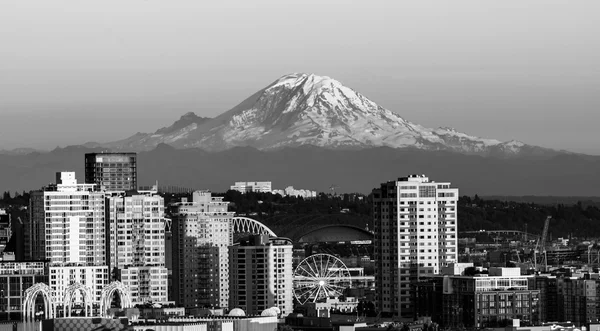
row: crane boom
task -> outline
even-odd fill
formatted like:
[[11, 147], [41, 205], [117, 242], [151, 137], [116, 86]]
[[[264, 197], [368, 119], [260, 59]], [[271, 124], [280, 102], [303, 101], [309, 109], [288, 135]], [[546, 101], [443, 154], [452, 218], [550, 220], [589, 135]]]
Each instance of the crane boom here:
[[550, 219], [553, 217], [549, 216], [548, 216], [545, 221], [543, 230], [540, 242], [540, 250], [544, 252], [546, 251], [546, 246], [547, 234], [548, 232]]

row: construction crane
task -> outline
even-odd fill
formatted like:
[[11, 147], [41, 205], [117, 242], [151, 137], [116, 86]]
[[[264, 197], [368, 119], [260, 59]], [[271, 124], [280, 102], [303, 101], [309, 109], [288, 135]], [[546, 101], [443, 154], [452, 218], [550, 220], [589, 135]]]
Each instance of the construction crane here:
[[552, 217], [548, 216], [545, 221], [543, 230], [540, 238], [535, 247], [534, 252], [535, 269], [538, 270], [538, 258], [537, 253], [541, 253], [542, 255], [539, 262], [544, 264], [544, 271], [547, 271], [547, 260], [546, 243], [549, 226], [549, 223]]

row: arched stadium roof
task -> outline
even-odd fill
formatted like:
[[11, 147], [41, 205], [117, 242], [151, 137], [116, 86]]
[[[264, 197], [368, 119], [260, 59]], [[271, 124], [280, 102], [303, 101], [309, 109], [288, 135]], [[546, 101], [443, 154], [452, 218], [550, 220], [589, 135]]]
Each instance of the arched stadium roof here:
[[299, 238], [298, 242], [303, 243], [332, 242], [339, 242], [358, 241], [373, 240], [373, 234], [361, 228], [348, 225], [328, 225], [310, 231], [304, 234]]

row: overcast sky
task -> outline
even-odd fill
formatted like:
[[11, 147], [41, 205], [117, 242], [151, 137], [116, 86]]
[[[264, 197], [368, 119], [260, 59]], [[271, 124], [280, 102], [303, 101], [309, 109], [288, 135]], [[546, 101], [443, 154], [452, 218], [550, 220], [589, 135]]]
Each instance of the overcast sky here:
[[541, 146], [600, 154], [600, 4], [600, 0], [428, 1], [296, 1], [187, 1], [139, 0], [116, 1], [13, 0], [0, 2], [0, 149], [20, 147], [50, 148], [93, 141], [110, 141], [124, 138], [137, 132], [151, 132], [168, 125], [190, 110], [201, 116], [214, 116], [227, 110], [286, 73], [304, 72], [330, 76], [411, 121], [428, 127], [449, 126], [474, 135], [505, 140], [515, 139]]

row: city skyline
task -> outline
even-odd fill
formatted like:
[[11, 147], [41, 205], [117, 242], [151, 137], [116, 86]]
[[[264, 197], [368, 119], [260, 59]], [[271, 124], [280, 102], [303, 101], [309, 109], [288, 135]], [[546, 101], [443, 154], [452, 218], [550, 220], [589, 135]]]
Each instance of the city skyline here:
[[145, 0], [86, 2], [32, 0], [0, 3], [0, 236], [0, 328], [49, 331], [80, 330], [311, 331], [582, 331], [600, 331], [600, 134], [595, 125], [600, 119], [600, 19], [600, 2], [552, 0], [502, 1], [463, 0], [410, 2], [386, 0], [355, 2], [344, 0], [288, 2], [274, 0], [176, 1]]
[[460, 1], [449, 4], [408, 4], [384, 2], [364, 4], [319, 3], [316, 12], [311, 3], [281, 6], [271, 1], [254, 2], [251, 7], [242, 3], [208, 5], [185, 2], [176, 7], [149, 1], [145, 2], [54, 5], [15, 3], [1, 5], [0, 34], [6, 45], [0, 65], [1, 104], [0, 149], [31, 147], [45, 149], [94, 141], [105, 142], [125, 138], [137, 132], [153, 132], [192, 110], [200, 116], [213, 117], [231, 108], [256, 91], [281, 76], [293, 72], [306, 72], [333, 77], [407, 119], [428, 127], [449, 126], [474, 135], [505, 140], [516, 139], [530, 144], [591, 154], [600, 154], [600, 150], [593, 142], [599, 138], [594, 126], [598, 101], [595, 97], [600, 81], [596, 60], [600, 48], [594, 34], [598, 25], [593, 14], [599, 5], [591, 2], [572, 4], [555, 1], [535, 1], [508, 4]]

